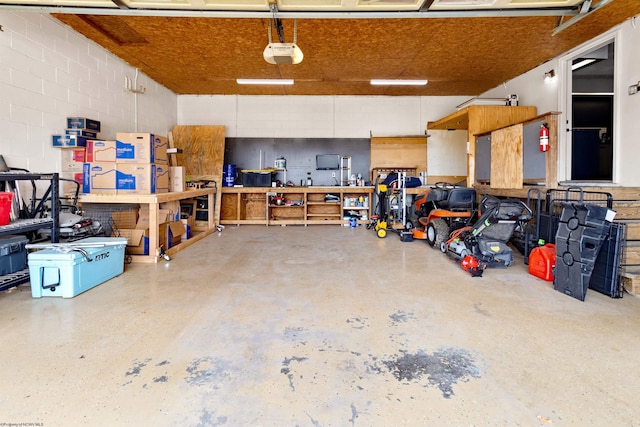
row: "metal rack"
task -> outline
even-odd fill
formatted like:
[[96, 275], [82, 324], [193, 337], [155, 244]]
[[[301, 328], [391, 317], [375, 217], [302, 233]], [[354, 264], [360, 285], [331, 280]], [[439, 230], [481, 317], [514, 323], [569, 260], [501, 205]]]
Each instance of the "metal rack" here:
[[341, 177], [341, 186], [348, 186], [349, 184], [350, 177], [352, 173], [351, 160], [351, 156], [342, 156], [341, 159], [340, 171]]
[[[59, 186], [59, 173], [51, 173], [47, 174], [24, 172], [0, 172], [0, 183], [6, 188], [6, 182], [25, 181], [31, 181], [34, 192], [32, 196], [32, 208], [21, 209], [20, 218], [11, 221], [8, 225], [0, 226], [0, 236], [27, 233], [51, 226], [51, 243], [59, 243], [59, 215], [60, 209]], [[29, 281], [29, 270], [25, 269], [18, 272], [0, 277], [0, 291], [8, 289]], [[51, 181], [37, 205], [35, 205], [36, 196], [35, 191], [35, 181]], [[46, 203], [49, 203], [50, 215], [44, 216]]]

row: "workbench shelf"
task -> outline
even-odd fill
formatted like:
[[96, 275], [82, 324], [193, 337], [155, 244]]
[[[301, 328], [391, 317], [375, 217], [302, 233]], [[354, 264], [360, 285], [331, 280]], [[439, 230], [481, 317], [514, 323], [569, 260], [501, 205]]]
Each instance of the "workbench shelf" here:
[[[224, 187], [222, 197], [222, 212], [221, 223], [238, 225], [259, 223], [269, 225], [313, 225], [326, 224], [343, 225], [349, 221], [344, 219], [344, 210], [342, 201], [345, 195], [356, 198], [362, 196], [370, 200], [373, 192], [373, 187], [350, 187], [328, 186], [326, 187], [284, 187], [259, 189], [259, 187]], [[265, 211], [259, 219], [256, 209], [256, 216], [249, 220], [242, 213], [249, 209], [246, 205], [252, 197], [261, 200], [267, 200], [265, 204]], [[284, 195], [285, 205], [279, 205], [269, 202], [270, 197], [277, 195]], [[369, 217], [370, 207], [362, 206], [358, 211]], [[329, 195], [333, 196], [337, 201], [326, 201]], [[294, 205], [287, 205], [285, 201], [294, 202]], [[261, 196], [257, 196], [258, 191], [262, 191]], [[361, 219], [360, 223], [367, 223]], [[251, 194], [250, 198], [245, 195]]]
[[[29, 233], [35, 231], [45, 228], [51, 228], [50, 242], [55, 243], [59, 243], [59, 214], [60, 210], [59, 177], [58, 173], [48, 173], [44, 174], [40, 173], [20, 172], [0, 172], [0, 183], [3, 191], [8, 191], [7, 182], [27, 181], [49, 181], [48, 189], [44, 193], [45, 197], [39, 202], [39, 206], [44, 206], [45, 203], [49, 203], [49, 216], [45, 217], [38, 217], [22, 218], [16, 219], [8, 224], [0, 227], [0, 236]], [[28, 268], [22, 270], [8, 275], [0, 276], [0, 291], [6, 290], [24, 283], [29, 282], [30, 278]], [[28, 216], [39, 216], [43, 214], [42, 210], [37, 209], [33, 212], [23, 212], [22, 214]], [[31, 198], [35, 200], [37, 195], [32, 193]]]
[[132, 204], [148, 205], [149, 211], [149, 253], [145, 255], [138, 255], [132, 256], [132, 262], [141, 263], [154, 263], [158, 261], [158, 257], [160, 241], [159, 233], [160, 225], [159, 217], [160, 203], [178, 201], [193, 200], [200, 201], [206, 196], [207, 220], [201, 222], [207, 226], [193, 230], [192, 237], [166, 250], [167, 255], [172, 255], [193, 244], [215, 231], [216, 227], [213, 209], [208, 209], [215, 205], [214, 198], [217, 192], [216, 188], [203, 188], [179, 192], [159, 193], [146, 195], [136, 194], [85, 194], [80, 196], [79, 203]]

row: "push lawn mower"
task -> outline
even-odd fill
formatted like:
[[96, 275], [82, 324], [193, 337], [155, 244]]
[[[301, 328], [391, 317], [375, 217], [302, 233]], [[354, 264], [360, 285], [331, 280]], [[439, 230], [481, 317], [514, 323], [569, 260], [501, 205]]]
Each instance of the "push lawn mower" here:
[[522, 201], [515, 199], [499, 199], [493, 196], [485, 196], [481, 202], [480, 207], [481, 216], [473, 226], [464, 227], [452, 232], [448, 240], [441, 243], [440, 249], [451, 258], [461, 263], [461, 267], [475, 276], [480, 276], [485, 268], [500, 266], [507, 267], [511, 265], [513, 261], [512, 249], [507, 245], [517, 227], [522, 225], [531, 220], [533, 215], [531, 209]]
[[433, 247], [439, 247], [441, 243], [447, 240], [451, 232], [471, 224], [475, 218], [477, 209], [476, 192], [474, 188], [461, 187], [445, 182], [439, 182], [426, 193], [419, 195], [414, 202], [414, 211], [422, 227], [415, 230], [414, 237], [426, 239], [428, 244]]

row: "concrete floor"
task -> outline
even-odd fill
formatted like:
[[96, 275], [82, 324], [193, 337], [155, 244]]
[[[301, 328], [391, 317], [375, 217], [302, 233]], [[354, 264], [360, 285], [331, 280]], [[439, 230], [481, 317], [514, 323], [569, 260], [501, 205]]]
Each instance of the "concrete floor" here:
[[0, 379], [0, 423], [40, 423], [44, 426], [396, 426], [400, 425], [457, 426], [640, 426], [637, 398], [640, 387], [640, 299], [629, 295], [615, 300], [590, 290], [584, 303], [553, 290], [552, 285], [527, 274], [520, 256], [511, 268], [487, 270], [482, 278], [474, 278], [421, 240], [403, 244], [395, 234], [379, 240], [372, 231], [332, 226], [289, 227], [231, 226], [176, 254], [172, 261], [151, 265], [128, 265], [124, 274], [72, 299], [50, 298], [32, 299], [28, 285], [0, 294]]

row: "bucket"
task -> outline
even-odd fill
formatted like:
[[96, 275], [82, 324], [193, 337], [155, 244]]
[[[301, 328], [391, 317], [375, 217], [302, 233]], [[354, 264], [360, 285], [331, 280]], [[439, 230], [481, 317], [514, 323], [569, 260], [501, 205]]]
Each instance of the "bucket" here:
[[529, 273], [546, 281], [554, 281], [554, 270], [556, 258], [556, 248], [554, 244], [547, 243], [543, 246], [537, 247], [532, 250], [529, 257]]
[[223, 186], [226, 187], [232, 187], [235, 185], [236, 169], [236, 165], [234, 164], [225, 164], [223, 167]]
[[10, 214], [12, 205], [13, 193], [11, 192], [0, 192], [0, 226], [8, 225], [10, 221]]
[[280, 158], [275, 160], [274, 165], [276, 169], [286, 169], [286, 159], [282, 158]]

